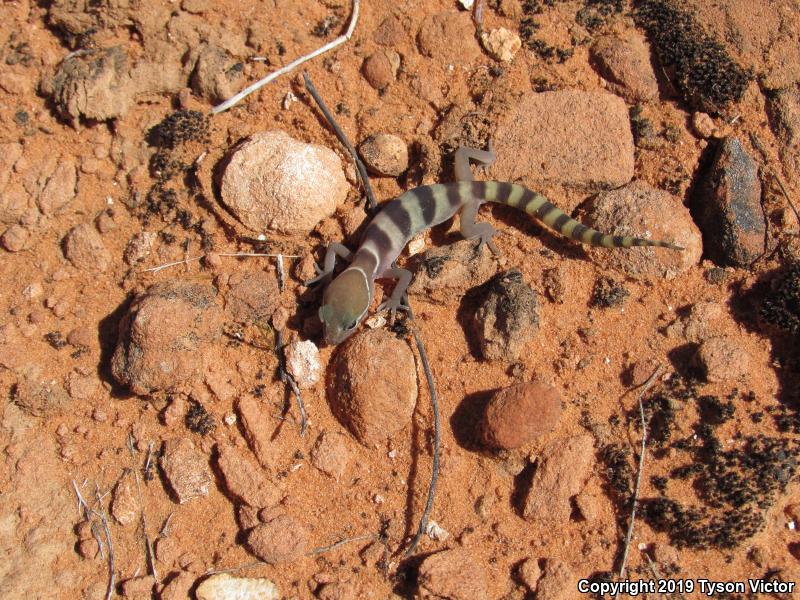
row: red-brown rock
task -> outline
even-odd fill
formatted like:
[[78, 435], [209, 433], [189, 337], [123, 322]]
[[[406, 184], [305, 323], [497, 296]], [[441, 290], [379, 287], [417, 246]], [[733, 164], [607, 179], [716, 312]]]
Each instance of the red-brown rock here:
[[561, 413], [561, 399], [557, 390], [545, 384], [534, 382], [514, 385], [500, 390], [494, 394], [487, 407], [482, 426], [482, 436], [485, 443], [493, 448], [508, 449], [518, 448], [551, 431], [557, 426]]

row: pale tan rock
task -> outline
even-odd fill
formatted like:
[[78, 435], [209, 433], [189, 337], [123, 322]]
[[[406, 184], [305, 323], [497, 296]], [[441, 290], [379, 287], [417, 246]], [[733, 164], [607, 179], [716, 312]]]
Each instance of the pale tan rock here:
[[128, 471], [119, 479], [113, 490], [111, 506], [111, 513], [114, 518], [119, 524], [124, 526], [133, 523], [138, 519], [140, 510], [136, 492], [136, 483], [135, 478], [132, 472]]
[[371, 171], [380, 175], [392, 176], [397, 177], [408, 168], [408, 150], [407, 145], [403, 139], [393, 134], [379, 133], [369, 137], [359, 146], [359, 153], [367, 166]]
[[331, 215], [347, 195], [348, 187], [339, 157], [330, 148], [298, 142], [282, 131], [271, 131], [253, 135], [234, 151], [222, 177], [221, 192], [223, 201], [241, 223], [255, 231], [278, 231], [284, 233], [307, 233], [323, 219]]
[[63, 242], [64, 255], [77, 269], [93, 272], [105, 272], [109, 267], [111, 260], [111, 255], [94, 226], [88, 223], [74, 226], [66, 235]]
[[344, 474], [347, 468], [350, 455], [345, 436], [334, 432], [325, 432], [320, 435], [312, 451], [311, 456], [312, 464], [317, 468], [338, 481]]
[[318, 383], [321, 377], [322, 371], [319, 350], [315, 344], [309, 340], [299, 341], [295, 340], [286, 347], [286, 366], [287, 370], [293, 377], [301, 389], [307, 389], [312, 387]]
[[212, 480], [207, 458], [204, 453], [197, 449], [190, 438], [178, 438], [165, 442], [160, 463], [165, 476], [179, 503], [182, 504], [194, 498], [208, 495], [209, 490]]
[[521, 48], [522, 43], [520, 37], [515, 33], [506, 29], [501, 27], [481, 34], [481, 42], [483, 46], [492, 58], [501, 62], [510, 62]]
[[276, 585], [268, 579], [262, 578], [251, 578], [235, 577], [225, 573], [213, 575], [201, 583], [195, 591], [195, 595], [198, 600], [280, 600], [281, 596]]

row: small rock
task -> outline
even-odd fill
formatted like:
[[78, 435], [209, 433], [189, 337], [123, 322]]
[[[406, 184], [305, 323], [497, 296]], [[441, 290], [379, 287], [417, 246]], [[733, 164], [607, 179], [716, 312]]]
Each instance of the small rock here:
[[124, 526], [133, 523], [138, 519], [139, 513], [139, 506], [136, 494], [136, 484], [134, 476], [132, 472], [128, 471], [120, 478], [114, 488], [112, 498], [111, 509], [111, 513], [114, 518], [119, 524]]
[[41, 365], [30, 364], [19, 368], [17, 384], [13, 387], [12, 399], [24, 412], [33, 416], [50, 417], [62, 414], [70, 404], [69, 396], [59, 381], [50, 377], [43, 372]]
[[395, 48], [401, 45], [406, 39], [406, 33], [400, 19], [393, 15], [391, 15], [385, 19], [381, 23], [373, 33], [373, 40], [378, 44]]
[[126, 316], [120, 321], [118, 342], [111, 361], [112, 374], [120, 384], [129, 386], [132, 392], [140, 394], [175, 390], [201, 378], [205, 369], [204, 348], [219, 335], [221, 328], [221, 312], [214, 302], [217, 290], [207, 283], [175, 280], [154, 284], [133, 301]]
[[123, 597], [131, 600], [152, 600], [155, 581], [152, 577], [148, 576], [130, 578], [121, 584], [122, 594]]
[[723, 266], [748, 266], [764, 252], [765, 224], [761, 201], [761, 185], [758, 175], [758, 165], [747, 153], [738, 138], [726, 138], [721, 144], [715, 156], [714, 161], [701, 187], [699, 224], [702, 230], [705, 247], [711, 259], [717, 264]]
[[93, 272], [105, 272], [109, 267], [111, 260], [111, 255], [105, 246], [101, 237], [95, 228], [89, 222], [73, 227], [64, 238], [63, 244], [65, 257], [78, 269]]
[[590, 523], [596, 521], [599, 515], [599, 505], [601, 501], [599, 497], [585, 490], [584, 490], [575, 497], [575, 505], [583, 519]]
[[701, 138], [708, 139], [714, 136], [716, 129], [713, 119], [707, 113], [701, 112], [693, 112], [691, 120], [692, 128]]
[[222, 199], [239, 221], [254, 231], [275, 230], [284, 233], [306, 234], [325, 218], [332, 215], [338, 205], [344, 201], [348, 187], [339, 157], [328, 148], [299, 142], [280, 130], [255, 134], [235, 149], [222, 177], [221, 188]]
[[78, 553], [82, 558], [91, 560], [98, 556], [99, 552], [99, 546], [96, 540], [92, 538], [93, 539], [84, 539], [79, 542], [77, 547]]
[[526, 519], [541, 519], [550, 526], [559, 528], [564, 526], [569, 522], [572, 510], [570, 499], [580, 491], [588, 478], [594, 461], [594, 452], [592, 436], [587, 435], [580, 435], [565, 439], [556, 440], [549, 444], [537, 458], [537, 468], [531, 485], [524, 502], [523, 515]]
[[522, 43], [520, 37], [515, 33], [506, 29], [501, 27], [481, 34], [481, 42], [483, 46], [493, 59], [502, 62], [510, 62], [520, 49]]
[[493, 448], [512, 449], [523, 446], [537, 438], [552, 431], [558, 423], [562, 411], [560, 395], [556, 389], [543, 383], [533, 382], [514, 385], [500, 390], [493, 395], [487, 407], [482, 426], [482, 436], [485, 443]]
[[97, 331], [85, 326], [80, 326], [71, 330], [67, 335], [67, 342], [74, 347], [79, 348], [88, 348], [97, 342], [98, 335]]
[[225, 296], [225, 309], [236, 322], [243, 324], [267, 324], [278, 306], [280, 293], [276, 278], [272, 274], [261, 271], [237, 273], [232, 274], [228, 282], [229, 288]]
[[698, 302], [691, 306], [689, 313], [683, 321], [683, 336], [686, 341], [693, 343], [698, 343], [711, 335], [716, 323], [723, 314], [723, 310], [719, 303], [713, 302]]
[[43, 81], [43, 92], [51, 98], [61, 115], [75, 123], [80, 118], [102, 121], [119, 117], [126, 114], [133, 100], [134, 89], [128, 72], [126, 51], [121, 47], [117, 46], [106, 49], [84, 50], [69, 54], [58, 67], [52, 79]]
[[713, 383], [728, 381], [735, 381], [747, 375], [750, 371], [750, 356], [741, 346], [729, 338], [721, 337], [715, 337], [704, 341], [700, 345], [695, 356], [695, 361], [702, 370], [707, 381]]
[[171, 535], [167, 537], [159, 537], [155, 542], [155, 553], [158, 561], [169, 567], [175, 564], [181, 551], [180, 544], [176, 537]]
[[208, 495], [209, 487], [212, 481], [206, 456], [194, 446], [193, 442], [186, 437], [165, 441], [160, 463], [165, 476], [177, 498], [178, 502], [182, 504], [193, 498]]
[[469, 289], [485, 283], [492, 277], [496, 270], [495, 264], [491, 257], [491, 252], [479, 251], [475, 240], [460, 240], [452, 244], [428, 250], [419, 258], [419, 267], [409, 289], [410, 293], [423, 295], [427, 298], [445, 302], [451, 301], [453, 297], [462, 295]]
[[439, 525], [434, 520], [429, 520], [427, 524], [425, 529], [425, 533], [432, 539], [438, 541], [445, 541], [450, 537], [450, 533]]
[[592, 55], [600, 73], [610, 84], [610, 89], [632, 104], [651, 101], [658, 98], [658, 84], [651, 63], [651, 54], [643, 36], [637, 32], [629, 32], [624, 39], [616, 36], [603, 36], [592, 46]]
[[200, 52], [191, 79], [191, 87], [195, 93], [215, 103], [224, 101], [236, 94], [242, 86], [243, 76], [243, 65], [229, 54], [225, 49], [212, 45], [206, 45]]
[[133, 265], [141, 261], [150, 255], [154, 244], [159, 234], [152, 232], [142, 232], [134, 235], [129, 241], [124, 252], [123, 258], [128, 265]]
[[543, 570], [537, 586], [536, 596], [537, 600], [565, 600], [573, 597], [574, 592], [571, 586], [575, 580], [575, 578], [571, 568], [561, 560], [549, 558], [545, 561]]
[[359, 146], [359, 153], [368, 168], [375, 174], [397, 177], [408, 168], [408, 149], [405, 141], [396, 135], [380, 133], [369, 137]]
[[195, 591], [196, 600], [280, 600], [281, 596], [276, 585], [266, 578], [246, 578], [234, 577], [226, 573], [221, 573], [213, 575], [201, 583]]
[[633, 139], [627, 106], [620, 97], [607, 93], [566, 90], [553, 92], [527, 93], [498, 125], [494, 138], [494, 148], [498, 158], [493, 167], [493, 177], [505, 181], [522, 181], [532, 189], [540, 189], [544, 186], [557, 185], [591, 193], [608, 188], [616, 188], [629, 182], [633, 177], [635, 164]]
[[445, 598], [449, 600], [488, 600], [487, 577], [484, 568], [466, 549], [459, 548], [439, 552], [429, 556], [423, 561], [419, 568], [418, 583], [419, 587], [417, 597], [421, 600], [437, 600]]
[[24, 249], [30, 235], [28, 230], [18, 224], [14, 224], [9, 227], [2, 235], [0, 238], [0, 244], [2, 244], [3, 248], [10, 252], [18, 252]]
[[62, 157], [44, 186], [37, 200], [37, 204], [43, 215], [55, 215], [75, 198], [77, 187], [77, 174], [75, 164], [70, 158]]
[[606, 269], [615, 269], [635, 278], [657, 278], [672, 279], [688, 270], [699, 262], [702, 252], [701, 234], [680, 199], [662, 190], [657, 189], [642, 181], [636, 181], [618, 189], [600, 193], [590, 201], [584, 219], [585, 224], [608, 234], [617, 235], [628, 235], [657, 239], [672, 242], [685, 249], [681, 251], [648, 247], [624, 249], [587, 247], [587, 252], [597, 264]]
[[100, 385], [96, 376], [87, 376], [73, 371], [69, 374], [67, 382], [67, 389], [70, 396], [73, 400], [91, 400], [100, 390]]
[[308, 534], [302, 525], [287, 515], [281, 515], [266, 523], [261, 524], [250, 530], [247, 536], [247, 546], [254, 555], [265, 562], [275, 565], [289, 563], [303, 555], [306, 551]]
[[429, 15], [422, 21], [417, 37], [418, 46], [422, 54], [432, 58], [441, 64], [448, 65], [466, 65], [477, 59], [480, 55], [480, 49], [475, 38], [475, 27], [471, 17], [468, 13], [455, 11], [447, 11]]
[[477, 339], [482, 357], [487, 360], [512, 362], [518, 359], [527, 344], [532, 341], [539, 329], [538, 299], [535, 291], [522, 281], [521, 275], [516, 269], [508, 272], [499, 274], [486, 285], [487, 294], [471, 318], [472, 333]]
[[389, 86], [395, 79], [396, 71], [393, 67], [392, 62], [386, 52], [378, 51], [366, 58], [362, 66], [362, 73], [369, 84], [375, 89], [382, 90]]
[[191, 589], [194, 585], [196, 576], [187, 572], [179, 572], [175, 573], [171, 573], [164, 579], [169, 581], [159, 593], [159, 600], [185, 600], [191, 597]]
[[263, 467], [268, 468], [275, 466], [275, 452], [272, 440], [273, 428], [270, 422], [268, 404], [261, 400], [250, 395], [244, 395], [239, 400], [237, 407], [237, 412], [243, 428], [245, 437], [249, 446]]
[[224, 445], [218, 445], [218, 465], [225, 481], [226, 489], [230, 494], [251, 507], [258, 508], [274, 506], [281, 498], [281, 492], [272, 482], [265, 477], [265, 473], [259, 465], [242, 454], [235, 447]]
[[304, 341], [294, 341], [289, 344], [286, 349], [286, 366], [287, 370], [293, 377], [298, 385], [302, 389], [307, 389], [312, 387], [320, 380], [322, 369], [318, 347], [312, 341], [306, 340]]
[[348, 449], [345, 437], [341, 434], [329, 432], [323, 432], [319, 437], [314, 448], [311, 453], [311, 459], [312, 463], [315, 467], [338, 481], [344, 474], [348, 465], [350, 452]]
[[536, 591], [537, 586], [542, 573], [542, 572], [537, 560], [528, 557], [519, 567], [518, 573], [521, 581], [531, 592]]
[[341, 347], [334, 359], [334, 375], [330, 378], [329, 395], [333, 410], [337, 417], [360, 442], [368, 446], [382, 442], [402, 429], [410, 423], [417, 397], [417, 375], [413, 354], [406, 343], [387, 330], [361, 330]]
[[202, 14], [210, 10], [212, 6], [210, 0], [182, 0], [181, 7], [183, 10], [192, 14]]

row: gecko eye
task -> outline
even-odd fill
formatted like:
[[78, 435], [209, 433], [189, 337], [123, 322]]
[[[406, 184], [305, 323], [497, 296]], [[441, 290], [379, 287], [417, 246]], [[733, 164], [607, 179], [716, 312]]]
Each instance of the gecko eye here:
[[356, 327], [358, 322], [356, 321], [351, 322], [346, 328], [347, 331], [351, 331], [352, 330]]

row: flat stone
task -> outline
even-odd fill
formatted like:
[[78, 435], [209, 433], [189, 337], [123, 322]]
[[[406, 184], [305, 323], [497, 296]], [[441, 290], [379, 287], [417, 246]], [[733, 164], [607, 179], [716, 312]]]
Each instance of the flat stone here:
[[74, 227], [68, 232], [63, 241], [64, 256], [78, 269], [91, 272], [105, 272], [109, 267], [111, 260], [111, 254], [107, 249], [100, 235], [91, 223], [84, 223]]
[[207, 496], [212, 480], [207, 458], [194, 444], [189, 438], [179, 438], [164, 442], [163, 452], [160, 462], [164, 474], [180, 504], [187, 502], [193, 498]]
[[608, 81], [611, 90], [633, 104], [655, 100], [658, 96], [658, 85], [651, 61], [651, 53], [644, 38], [640, 33], [630, 30], [622, 37], [612, 35], [602, 37], [596, 41], [592, 49], [593, 58], [601, 75]]
[[436, 553], [426, 557], [419, 568], [418, 583], [419, 587], [417, 597], [421, 600], [437, 600], [445, 598], [449, 600], [485, 600], [489, 598], [487, 587], [487, 575], [481, 563], [465, 549], [459, 548]]
[[196, 600], [279, 600], [281, 596], [276, 585], [271, 581], [265, 578], [251, 578], [235, 577], [225, 573], [218, 573], [201, 582], [195, 591]]
[[254, 461], [232, 446], [217, 444], [218, 458], [217, 462], [224, 479], [227, 491], [238, 500], [254, 508], [272, 507], [281, 499], [281, 492], [266, 476], [265, 471]]

